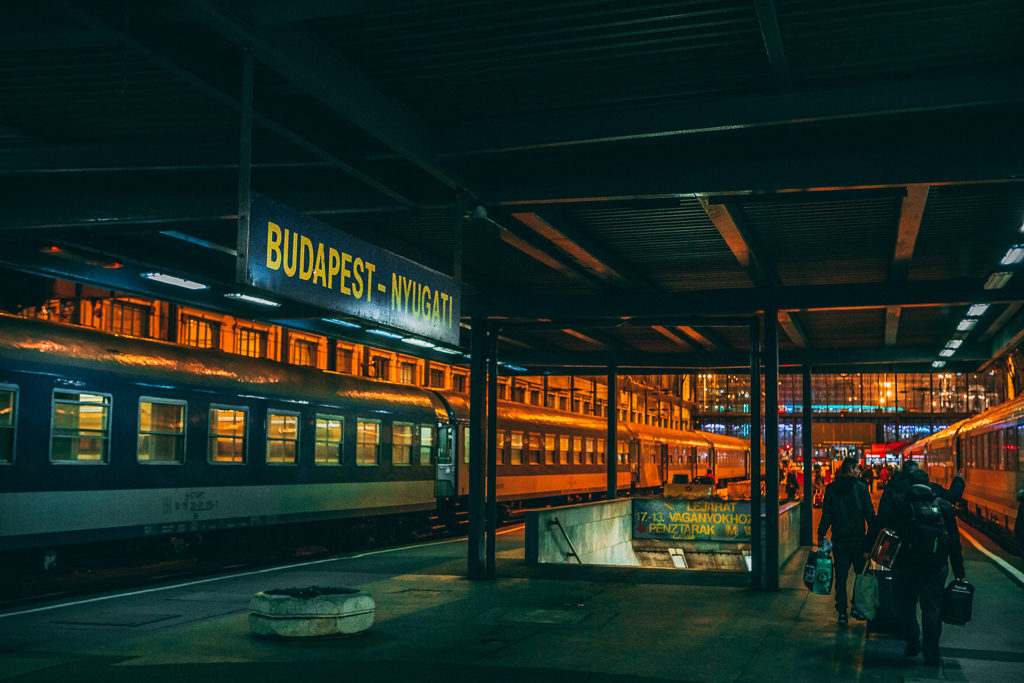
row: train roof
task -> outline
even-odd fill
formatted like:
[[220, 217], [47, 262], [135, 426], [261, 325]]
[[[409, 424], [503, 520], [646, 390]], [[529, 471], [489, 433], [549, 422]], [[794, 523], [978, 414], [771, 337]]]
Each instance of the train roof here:
[[107, 373], [136, 384], [161, 388], [187, 387], [204, 391], [244, 393], [295, 403], [313, 402], [326, 405], [386, 412], [422, 413], [421, 419], [439, 420], [446, 416], [427, 391], [414, 387], [355, 377], [263, 359], [256, 359], [158, 341], [111, 334], [77, 326], [0, 314], [0, 366], [15, 370], [67, 375], [73, 379], [76, 373]]

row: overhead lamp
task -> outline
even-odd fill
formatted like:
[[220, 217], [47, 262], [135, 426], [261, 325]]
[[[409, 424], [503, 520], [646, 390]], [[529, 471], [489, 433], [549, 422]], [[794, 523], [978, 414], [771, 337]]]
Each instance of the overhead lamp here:
[[460, 350], [452, 349], [439, 346], [435, 346], [434, 350], [441, 353], [449, 355], [461, 355], [462, 353]]
[[352, 328], [357, 329], [362, 329], [360, 325], [342, 319], [336, 318], [322, 318], [322, 321], [328, 323], [344, 327]]
[[957, 331], [964, 332], [969, 331], [973, 329], [977, 323], [977, 319], [963, 319], [958, 323], [957, 327]]
[[952, 357], [955, 353], [955, 349], [947, 348], [940, 351], [939, 355], [942, 357]]
[[201, 283], [179, 277], [156, 272], [141, 273], [141, 277], [152, 281], [175, 286], [191, 290], [204, 290], [209, 288], [209, 286]]
[[989, 304], [975, 304], [970, 306], [967, 312], [967, 317], [980, 317], [987, 311], [990, 306]]
[[375, 329], [367, 329], [367, 333], [388, 338], [397, 339], [401, 339], [402, 335], [393, 333], [385, 330]]
[[963, 344], [963, 340], [959, 339], [954, 339], [947, 342], [946, 347], [948, 349], [958, 349]]
[[1018, 244], [1010, 247], [1004, 256], [1000, 261], [1000, 265], [1013, 265], [1021, 263], [1024, 259], [1024, 244]]
[[230, 299], [264, 306], [275, 307], [279, 307], [281, 304], [277, 302], [270, 300], [241, 293], [227, 293], [223, 296]]
[[932, 362], [932, 364], [931, 364], [933, 368], [941, 368], [945, 367], [946, 363], [946, 361], [941, 360], [937, 360]]
[[412, 345], [424, 348], [433, 348], [436, 346], [431, 342], [416, 338], [411, 337], [401, 338], [402, 342]]
[[527, 369], [520, 366], [508, 364], [503, 364], [504, 367], [510, 370], [521, 372], [527, 372]]
[[984, 285], [984, 289], [988, 290], [995, 289], [1000, 289], [1005, 286], [1012, 276], [1012, 272], [1000, 271], [991, 274]]

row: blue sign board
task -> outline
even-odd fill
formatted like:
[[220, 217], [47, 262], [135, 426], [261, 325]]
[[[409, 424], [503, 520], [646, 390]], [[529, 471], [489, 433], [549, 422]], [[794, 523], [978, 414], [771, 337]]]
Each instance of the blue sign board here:
[[355, 237], [259, 195], [254, 195], [245, 252], [238, 257], [244, 260], [244, 279], [246, 283], [291, 299], [453, 345], [459, 344], [461, 291], [455, 280]]
[[729, 501], [714, 499], [634, 499], [633, 504], [633, 537], [640, 539], [671, 540], [708, 540], [749, 542], [751, 537], [751, 501]]

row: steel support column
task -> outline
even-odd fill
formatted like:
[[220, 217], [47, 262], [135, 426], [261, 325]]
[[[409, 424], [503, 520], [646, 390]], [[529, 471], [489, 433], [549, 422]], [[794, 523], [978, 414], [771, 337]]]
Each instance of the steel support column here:
[[616, 371], [615, 367], [609, 367], [607, 374], [607, 426], [606, 449], [607, 499], [611, 500], [617, 497], [617, 400]]
[[801, 511], [800, 545], [809, 545], [813, 544], [813, 503], [813, 462], [812, 417], [813, 403], [811, 375], [811, 369], [810, 365], [804, 365], [802, 373], [802, 436], [803, 470], [804, 475]]
[[469, 495], [468, 544], [468, 578], [473, 579], [485, 578], [484, 514], [485, 510], [484, 469], [485, 446], [484, 439], [484, 392], [487, 340], [487, 329], [485, 319], [478, 317], [472, 317], [471, 324], [470, 394]]
[[765, 425], [765, 591], [779, 591], [779, 503], [778, 408], [778, 322], [777, 311], [773, 306], [764, 310]]
[[251, 49], [245, 47], [242, 52], [242, 68], [238, 186], [238, 227], [236, 247], [236, 281], [240, 283], [245, 282], [248, 243], [249, 239], [251, 203], [251, 175], [254, 85], [254, 61]]
[[750, 467], [751, 487], [750, 491], [751, 509], [751, 588], [757, 590], [762, 588], [763, 559], [762, 552], [763, 545], [761, 541], [762, 519], [760, 514], [762, 497], [761, 492], [761, 398], [760, 349], [760, 321], [755, 317], [750, 324], [750, 442]]
[[496, 537], [497, 515], [496, 490], [497, 450], [497, 347], [499, 328], [493, 324], [489, 326], [488, 342], [487, 387], [487, 424], [486, 505], [486, 578], [492, 579], [496, 578]]

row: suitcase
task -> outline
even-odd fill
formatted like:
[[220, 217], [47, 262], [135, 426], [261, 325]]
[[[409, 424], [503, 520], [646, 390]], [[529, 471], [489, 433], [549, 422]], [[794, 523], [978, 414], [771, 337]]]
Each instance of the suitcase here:
[[878, 583], [878, 604], [874, 619], [867, 621], [867, 633], [899, 634], [901, 630], [895, 597], [893, 576], [891, 571], [879, 569], [867, 570], [876, 576]]
[[975, 587], [966, 581], [957, 579], [946, 586], [941, 605], [941, 618], [944, 623], [956, 625], [963, 625], [970, 621], [972, 616]]

